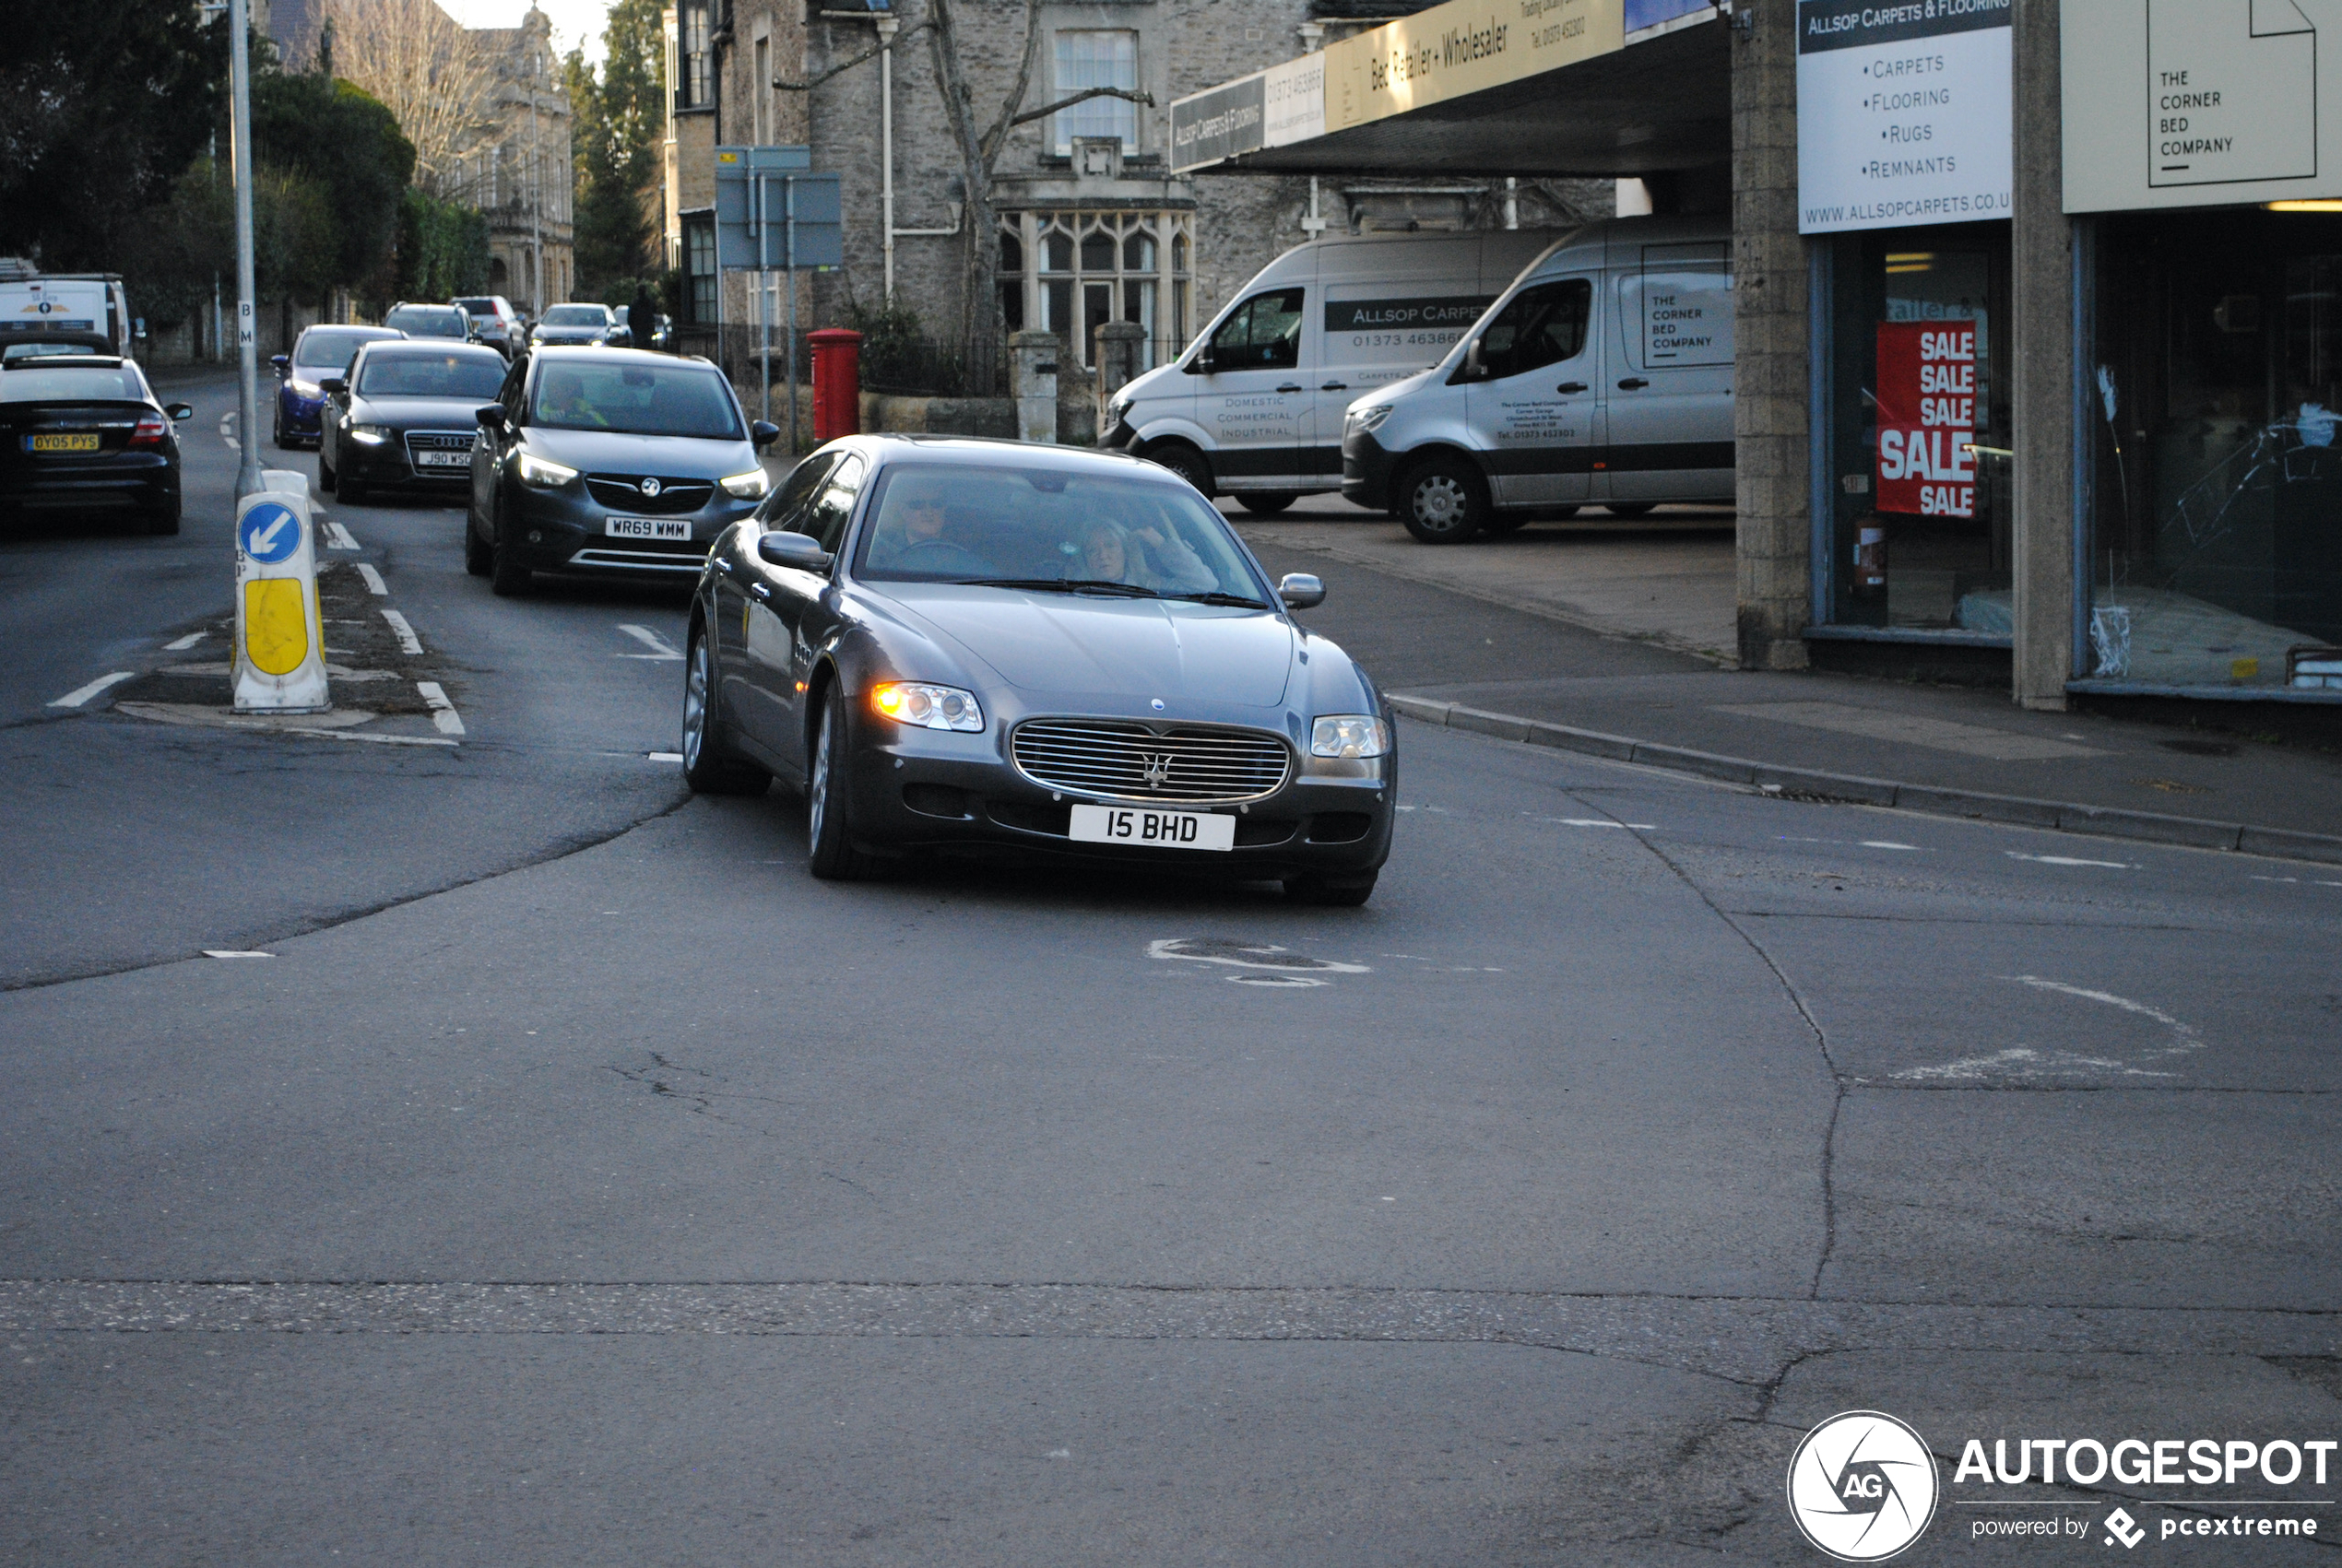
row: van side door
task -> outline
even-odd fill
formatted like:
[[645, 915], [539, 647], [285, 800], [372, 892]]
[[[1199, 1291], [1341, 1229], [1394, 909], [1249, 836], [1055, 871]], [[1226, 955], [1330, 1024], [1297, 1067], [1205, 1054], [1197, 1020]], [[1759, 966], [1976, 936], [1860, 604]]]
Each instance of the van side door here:
[[[1315, 460], [1310, 451], [1315, 440], [1314, 395], [1305, 384], [1316, 359], [1304, 326], [1308, 288], [1296, 284], [1260, 290], [1243, 301], [1215, 326], [1203, 354], [1189, 364], [1197, 374], [1196, 420], [1216, 443], [1209, 459], [1221, 489], [1298, 489]], [[1335, 475], [1339, 473], [1338, 447], [1333, 459]]]
[[[1721, 242], [1613, 247], [1616, 330], [1606, 334], [1608, 417], [1607, 490], [1593, 499], [1626, 501], [1732, 501], [1734, 495], [1734, 445], [1732, 388], [1734, 348], [1729, 247]], [[1619, 251], [1627, 251], [1627, 265], [1616, 265]]]
[[1467, 416], [1496, 506], [1572, 504], [1587, 499], [1602, 430], [1602, 401], [1595, 382], [1600, 354], [1595, 339], [1600, 294], [1595, 274], [1543, 278], [1521, 289], [1482, 326], [1476, 347], [1481, 377], [1470, 383]]

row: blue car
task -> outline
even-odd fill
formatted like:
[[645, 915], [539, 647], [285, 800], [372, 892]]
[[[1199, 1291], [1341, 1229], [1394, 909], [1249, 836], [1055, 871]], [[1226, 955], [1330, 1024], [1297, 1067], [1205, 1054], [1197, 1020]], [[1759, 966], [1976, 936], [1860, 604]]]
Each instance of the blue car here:
[[317, 447], [321, 437], [320, 414], [324, 397], [318, 383], [326, 377], [342, 375], [361, 344], [373, 340], [403, 338], [407, 334], [391, 328], [322, 324], [303, 329], [290, 355], [273, 356], [271, 362], [280, 378], [273, 423], [273, 440], [278, 448]]

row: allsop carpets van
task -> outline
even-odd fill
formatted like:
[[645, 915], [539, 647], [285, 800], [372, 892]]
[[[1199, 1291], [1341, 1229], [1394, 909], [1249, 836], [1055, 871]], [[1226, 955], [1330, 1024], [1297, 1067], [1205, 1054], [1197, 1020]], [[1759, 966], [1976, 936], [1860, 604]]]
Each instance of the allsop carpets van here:
[[1516, 528], [1538, 511], [1567, 513], [1582, 503], [1601, 503], [1616, 515], [1638, 516], [1660, 502], [1732, 502], [1734, 493], [1733, 284], [1727, 219], [1650, 218], [1613, 220], [1575, 232], [1536, 259], [1435, 368], [1353, 400], [1344, 420], [1341, 489], [1348, 500], [1396, 514], [1418, 541], [1446, 544]]
[[1254, 513], [1279, 512], [1298, 495], [1340, 489], [1343, 409], [1359, 394], [1397, 382], [1440, 360], [1526, 263], [1554, 243], [1552, 231], [1515, 230], [1449, 234], [1395, 234], [1321, 239], [1287, 252], [1257, 275], [1177, 360], [1133, 380], [1109, 403], [1107, 444], [1172, 467], [1206, 495], [1230, 494]]

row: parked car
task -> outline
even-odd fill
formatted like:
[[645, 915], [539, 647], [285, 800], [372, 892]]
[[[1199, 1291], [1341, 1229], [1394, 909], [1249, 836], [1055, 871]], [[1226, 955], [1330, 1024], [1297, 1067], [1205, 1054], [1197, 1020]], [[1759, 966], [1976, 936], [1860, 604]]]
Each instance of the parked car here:
[[1352, 401], [1343, 421], [1343, 494], [1360, 504], [1394, 513], [1419, 542], [1451, 543], [1516, 528], [1534, 513], [1599, 503], [1615, 515], [1638, 516], [1662, 501], [1732, 503], [1734, 492], [1733, 320], [1729, 224], [1721, 218], [1665, 217], [1617, 219], [1579, 230], [1536, 259], [1435, 368]]
[[472, 336], [471, 318], [456, 305], [401, 302], [395, 305], [385, 315], [384, 324], [412, 337], [469, 341]]
[[528, 339], [527, 330], [516, 310], [504, 296], [476, 296], [454, 299], [453, 304], [466, 312], [472, 339], [498, 348], [509, 360], [525, 351]]
[[1133, 379], [1108, 403], [1106, 444], [1172, 466], [1205, 495], [1228, 494], [1253, 513], [1282, 512], [1297, 495], [1336, 491], [1341, 486], [1342, 411], [1361, 392], [1405, 378], [1438, 360], [1526, 265], [1557, 237], [1549, 231], [1503, 230], [1458, 234], [1377, 234], [1323, 239], [1290, 250], [1262, 269], [1177, 360]]
[[747, 420], [727, 381], [714, 364], [629, 349], [548, 347], [532, 353], [511, 369], [493, 405], [478, 410], [481, 436], [470, 458], [471, 497], [466, 533], [466, 566], [504, 595], [526, 592], [538, 570], [617, 574], [697, 575], [712, 541], [726, 526], [753, 510], [771, 488], [757, 455], [780, 434], [776, 426]]
[[358, 349], [366, 342], [404, 337], [402, 331], [384, 327], [319, 324], [305, 329], [296, 340], [291, 355], [272, 356], [271, 363], [281, 380], [274, 414], [273, 441], [281, 449], [317, 445], [320, 438], [320, 412], [325, 399], [319, 384], [324, 378], [346, 371]]
[[327, 398], [318, 460], [320, 489], [354, 504], [376, 488], [431, 487], [458, 489], [467, 482], [479, 407], [494, 396], [507, 371], [503, 356], [486, 346], [407, 340], [363, 345], [343, 376], [328, 378], [321, 383]]
[[161, 404], [135, 361], [115, 355], [42, 356], [0, 364], [0, 504], [9, 511], [136, 512], [150, 534], [172, 535], [180, 531], [182, 501], [181, 452], [174, 425], [194, 417], [188, 403]]
[[531, 345], [594, 345], [633, 348], [632, 334], [623, 312], [603, 304], [573, 302], [550, 306], [530, 334]]
[[903, 855], [1014, 855], [1283, 881], [1290, 897], [1353, 906], [1368, 899], [1390, 848], [1397, 778], [1391, 713], [1371, 679], [1336, 646], [1292, 619], [1324, 597], [1317, 579], [1295, 574], [1274, 584], [1197, 490], [1155, 466], [1118, 454], [963, 439], [854, 436], [811, 454], [755, 514], [722, 533], [700, 578], [690, 622], [681, 746], [686, 781], [703, 793], [760, 793], [775, 774], [807, 793], [812, 874], [851, 878]]

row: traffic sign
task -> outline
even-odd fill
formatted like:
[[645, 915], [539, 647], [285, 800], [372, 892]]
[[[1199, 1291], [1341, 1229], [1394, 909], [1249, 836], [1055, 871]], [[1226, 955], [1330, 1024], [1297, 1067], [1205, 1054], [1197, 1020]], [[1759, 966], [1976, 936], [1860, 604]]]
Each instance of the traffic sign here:
[[833, 268], [843, 265], [842, 194], [839, 174], [811, 172], [810, 147], [724, 147], [716, 149], [716, 212], [719, 265], [725, 270], [805, 270]]
[[266, 501], [246, 511], [239, 521], [239, 545], [244, 554], [257, 563], [274, 565], [289, 560], [300, 547], [302, 532], [300, 521], [290, 509], [279, 502]]

